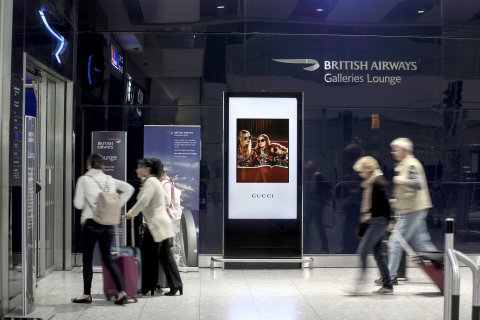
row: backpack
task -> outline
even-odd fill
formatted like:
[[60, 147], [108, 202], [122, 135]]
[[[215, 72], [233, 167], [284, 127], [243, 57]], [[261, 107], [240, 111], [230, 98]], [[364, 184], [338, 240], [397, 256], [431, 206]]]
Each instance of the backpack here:
[[94, 207], [87, 201], [93, 212], [93, 218], [96, 223], [103, 225], [116, 225], [120, 223], [122, 202], [118, 193], [116, 192], [110, 192], [108, 187], [109, 177], [111, 176], [107, 176], [107, 180], [103, 188], [98, 181], [92, 177], [88, 176], [95, 181], [101, 190], [98, 196], [96, 205]]
[[162, 185], [164, 187], [166, 183], [170, 183], [172, 185], [171, 192], [171, 200], [170, 204], [167, 208], [167, 211], [172, 218], [172, 219], [176, 220], [180, 220], [182, 215], [183, 207], [182, 205], [181, 207], [181, 190], [176, 187], [175, 186], [171, 181], [164, 179]]

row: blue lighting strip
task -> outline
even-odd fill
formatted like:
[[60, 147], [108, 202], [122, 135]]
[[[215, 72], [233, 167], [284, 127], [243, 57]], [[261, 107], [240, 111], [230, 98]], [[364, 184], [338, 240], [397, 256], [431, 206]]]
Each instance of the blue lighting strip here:
[[88, 61], [88, 71], [87, 73], [88, 77], [88, 81], [89, 85], [92, 85], [91, 74], [91, 62], [93, 55], [90, 55]]
[[[88, 67], [87, 72], [88, 80], [88, 84], [91, 85], [93, 84], [91, 76], [91, 64], [93, 56], [93, 54], [91, 54], [88, 59]], [[94, 66], [93, 70], [98, 73], [99, 72], [103, 71], [102, 70], [95, 67]]]
[[47, 21], [44, 13], [44, 9], [38, 11], [42, 20], [45, 26], [48, 30], [55, 38], [59, 40], [59, 41], [55, 50], [54, 56], [55, 56], [59, 64], [61, 64], [61, 61], [59, 56], [64, 52], [67, 46], [67, 42], [63, 36], [53, 30], [50, 26]]

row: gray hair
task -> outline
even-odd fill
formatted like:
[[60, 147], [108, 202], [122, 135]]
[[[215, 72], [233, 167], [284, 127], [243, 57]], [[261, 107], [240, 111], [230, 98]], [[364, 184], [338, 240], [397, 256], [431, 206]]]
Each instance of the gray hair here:
[[390, 147], [393, 148], [400, 148], [406, 150], [410, 152], [413, 152], [413, 144], [411, 140], [407, 138], [397, 138], [390, 143]]

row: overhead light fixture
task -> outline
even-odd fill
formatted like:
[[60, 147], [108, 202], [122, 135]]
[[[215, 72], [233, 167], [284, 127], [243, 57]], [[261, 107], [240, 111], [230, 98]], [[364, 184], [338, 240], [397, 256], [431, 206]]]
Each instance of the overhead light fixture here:
[[224, 5], [221, 5], [217, 6], [217, 9], [223, 9], [226, 7]]
[[59, 64], [61, 64], [60, 55], [64, 52], [66, 48], [68, 43], [62, 35], [57, 32], [54, 31], [48, 23], [44, 13], [44, 9], [40, 9], [39, 12], [41, 19], [43, 23], [47, 29], [58, 41], [57, 46], [54, 52], [54, 55]]
[[322, 12], [325, 10], [321, 8], [317, 8], [316, 11], [318, 12]]
[[422, 14], [426, 11], [422, 10], [418, 10], [417, 12], [418, 14]]

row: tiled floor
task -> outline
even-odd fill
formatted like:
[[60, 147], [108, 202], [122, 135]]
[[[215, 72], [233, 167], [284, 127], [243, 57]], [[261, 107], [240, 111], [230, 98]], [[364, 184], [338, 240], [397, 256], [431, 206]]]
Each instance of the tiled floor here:
[[[184, 296], [169, 297], [157, 295], [153, 297], [140, 298], [137, 303], [129, 303], [123, 306], [114, 305], [112, 301], [105, 301], [102, 292], [102, 274], [94, 274], [93, 294], [94, 302], [90, 305], [71, 304], [70, 299], [82, 292], [82, 272], [78, 270], [52, 273], [40, 281], [37, 292], [37, 305], [54, 306], [56, 310], [55, 319], [166, 319], [170, 320], [179, 319], [243, 319], [247, 320], [258, 319], [299, 319], [303, 320], [316, 319], [332, 320], [337, 319], [395, 319], [408, 320], [443, 319], [443, 297], [437, 288], [420, 269], [412, 268], [407, 269], [408, 281], [400, 281], [393, 296], [377, 296], [370, 293], [376, 288], [372, 281], [379, 275], [375, 268], [368, 269], [366, 284], [362, 293], [353, 295], [351, 291], [357, 276], [358, 269], [346, 268], [318, 268], [311, 270], [307, 268], [303, 270], [242, 270], [202, 269], [198, 272], [181, 273], [184, 283]], [[461, 319], [471, 319], [472, 277], [469, 269], [462, 267]]]

